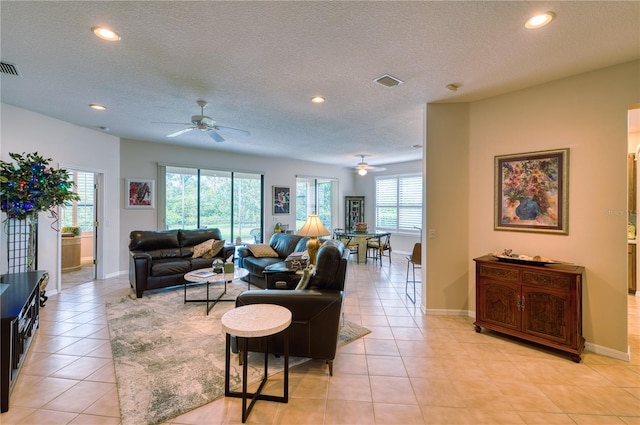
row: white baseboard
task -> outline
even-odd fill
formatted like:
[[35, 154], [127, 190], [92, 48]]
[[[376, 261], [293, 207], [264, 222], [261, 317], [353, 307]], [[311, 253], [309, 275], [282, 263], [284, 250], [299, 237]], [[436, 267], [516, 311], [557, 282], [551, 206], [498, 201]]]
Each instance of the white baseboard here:
[[626, 353], [621, 351], [611, 349], [611, 348], [600, 346], [592, 343], [586, 342], [585, 345], [585, 351], [589, 351], [597, 354], [625, 361], [630, 361], [630, 348], [628, 347]]
[[464, 310], [460, 310], [440, 309], [426, 309], [426, 314], [440, 315], [455, 316], [466, 316], [468, 315], [468, 311]]
[[105, 275], [105, 279], [114, 278], [119, 276], [126, 275], [128, 274], [128, 270], [123, 270], [125, 271], [120, 270], [122, 271], [119, 271]]

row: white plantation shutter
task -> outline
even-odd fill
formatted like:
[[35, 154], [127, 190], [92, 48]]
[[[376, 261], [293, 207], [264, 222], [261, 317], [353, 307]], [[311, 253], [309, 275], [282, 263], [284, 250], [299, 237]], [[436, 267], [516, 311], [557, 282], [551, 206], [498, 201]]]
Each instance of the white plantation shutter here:
[[414, 231], [416, 227], [421, 227], [422, 219], [422, 175], [404, 175], [402, 176], [388, 176], [376, 178], [376, 198], [375, 202], [376, 208], [376, 228], [388, 230], [403, 230]]

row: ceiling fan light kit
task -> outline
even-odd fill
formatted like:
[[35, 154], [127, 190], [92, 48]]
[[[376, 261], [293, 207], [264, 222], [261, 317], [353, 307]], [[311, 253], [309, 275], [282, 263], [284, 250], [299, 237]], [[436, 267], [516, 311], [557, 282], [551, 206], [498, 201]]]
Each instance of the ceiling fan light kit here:
[[242, 136], [250, 136], [250, 132], [245, 130], [222, 126], [217, 125], [215, 121], [210, 117], [204, 115], [204, 108], [209, 104], [203, 100], [198, 100], [197, 103], [201, 109], [201, 115], [192, 115], [190, 123], [170, 123], [166, 122], [162, 124], [181, 124], [189, 126], [188, 128], [171, 133], [165, 136], [171, 138], [176, 137], [196, 129], [206, 132], [214, 141], [219, 142], [225, 141], [224, 137], [222, 137], [217, 131], [222, 131]]
[[355, 172], [356, 172], [361, 176], [365, 176], [369, 171], [374, 172], [384, 171], [387, 169], [383, 167], [377, 167], [371, 166], [363, 160], [368, 155], [360, 154], [358, 155], [355, 156], [361, 157], [361, 161], [355, 166]]

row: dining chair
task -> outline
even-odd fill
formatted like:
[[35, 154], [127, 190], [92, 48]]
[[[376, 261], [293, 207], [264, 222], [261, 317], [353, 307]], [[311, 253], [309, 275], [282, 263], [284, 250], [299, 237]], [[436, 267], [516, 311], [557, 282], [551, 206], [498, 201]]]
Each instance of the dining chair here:
[[[392, 249], [390, 243], [390, 239], [391, 233], [378, 233], [368, 239], [367, 244], [367, 257], [382, 262], [382, 256], [389, 256], [389, 262], [391, 265], [391, 253]], [[384, 255], [386, 251], [388, 254]]]
[[359, 264], [359, 244], [355, 241], [353, 237], [348, 236], [343, 229], [339, 228], [335, 228], [337, 229], [333, 229], [333, 238], [342, 242], [344, 246], [350, 250], [350, 255], [356, 255], [357, 264]]
[[[417, 280], [416, 282], [415, 270], [416, 268], [421, 269], [421, 243], [416, 243], [413, 248], [412, 254], [406, 257], [408, 262], [407, 263], [407, 270], [405, 286], [405, 290], [406, 296], [410, 299], [413, 304], [415, 304], [416, 295], [416, 291], [415, 287]], [[408, 283], [412, 283], [413, 289], [413, 298], [409, 295], [408, 288]], [[409, 269], [412, 265], [412, 280], [409, 279]]]

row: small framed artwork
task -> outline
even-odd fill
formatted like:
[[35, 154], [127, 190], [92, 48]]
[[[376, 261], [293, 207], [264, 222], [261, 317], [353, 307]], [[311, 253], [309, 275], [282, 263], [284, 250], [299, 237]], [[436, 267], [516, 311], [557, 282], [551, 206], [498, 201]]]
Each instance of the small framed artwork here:
[[495, 214], [494, 230], [503, 230], [568, 234], [568, 187], [569, 165], [569, 148], [529, 153], [495, 156]]
[[272, 195], [273, 203], [273, 214], [290, 214], [290, 188], [281, 186], [273, 186], [273, 191]]
[[126, 179], [125, 194], [126, 197], [125, 202], [125, 207], [133, 209], [151, 209], [155, 208], [155, 180], [133, 179]]

